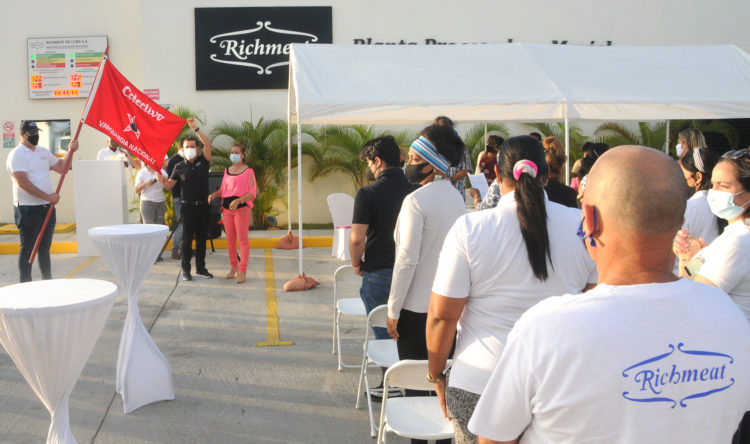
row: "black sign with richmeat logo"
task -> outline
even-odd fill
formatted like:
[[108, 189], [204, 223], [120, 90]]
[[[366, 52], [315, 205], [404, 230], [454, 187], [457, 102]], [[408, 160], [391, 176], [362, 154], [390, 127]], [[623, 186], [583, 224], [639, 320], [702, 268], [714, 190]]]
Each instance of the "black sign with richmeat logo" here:
[[332, 7], [237, 7], [233, 8], [195, 8], [196, 64], [196, 90], [261, 89], [286, 89], [288, 85], [288, 71], [290, 44], [295, 43], [332, 43]]

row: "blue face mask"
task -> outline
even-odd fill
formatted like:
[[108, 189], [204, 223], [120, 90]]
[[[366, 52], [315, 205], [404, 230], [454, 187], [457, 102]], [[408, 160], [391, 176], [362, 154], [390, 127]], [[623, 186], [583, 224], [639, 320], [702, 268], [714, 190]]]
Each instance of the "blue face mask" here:
[[734, 197], [745, 192], [744, 190], [737, 193], [734, 193], [709, 189], [707, 196], [707, 201], [712, 212], [718, 217], [722, 219], [729, 220], [736, 218], [742, 214], [745, 210], [745, 206], [750, 201], [746, 202], [741, 206], [734, 204]]
[[234, 164], [241, 162], [241, 154], [233, 153], [229, 156], [231, 162]]

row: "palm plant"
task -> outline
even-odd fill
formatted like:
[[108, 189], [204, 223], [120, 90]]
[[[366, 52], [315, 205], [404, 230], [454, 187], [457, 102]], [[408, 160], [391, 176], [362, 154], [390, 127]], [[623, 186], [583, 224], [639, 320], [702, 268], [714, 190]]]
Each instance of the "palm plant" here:
[[[238, 124], [221, 121], [211, 130], [210, 134], [213, 139], [219, 136], [226, 136], [232, 139], [234, 143], [246, 145], [246, 164], [253, 169], [256, 177], [258, 194], [254, 202], [253, 217], [256, 226], [267, 227], [266, 215], [271, 214], [274, 203], [285, 195], [284, 189], [286, 182], [287, 158], [287, 123], [281, 119], [267, 121], [262, 118], [255, 124], [246, 120]], [[221, 171], [230, 165], [228, 149], [213, 148], [212, 155], [211, 170], [216, 171]], [[293, 157], [293, 167], [297, 159]]]
[[638, 132], [631, 130], [620, 123], [616, 122], [608, 122], [601, 125], [595, 130], [594, 135], [601, 135], [596, 141], [605, 143], [612, 147], [623, 145], [636, 145], [647, 146], [658, 150], [662, 150], [666, 142], [666, 122], [660, 122], [651, 123], [645, 122], [638, 122]]
[[[473, 161], [478, 158], [480, 152], [485, 149], [485, 142], [484, 138], [485, 134], [485, 123], [478, 123], [469, 128], [463, 138], [464, 142], [472, 160]], [[487, 135], [498, 135], [504, 138], [509, 138], [509, 132], [506, 126], [501, 123], [487, 123], [486, 125]]]
[[366, 163], [360, 160], [359, 153], [365, 142], [376, 137], [374, 126], [352, 125], [350, 126], [330, 126], [316, 132], [314, 136], [315, 142], [308, 152], [313, 160], [311, 167], [311, 181], [339, 172], [347, 175], [358, 190], [367, 183], [366, 174]]

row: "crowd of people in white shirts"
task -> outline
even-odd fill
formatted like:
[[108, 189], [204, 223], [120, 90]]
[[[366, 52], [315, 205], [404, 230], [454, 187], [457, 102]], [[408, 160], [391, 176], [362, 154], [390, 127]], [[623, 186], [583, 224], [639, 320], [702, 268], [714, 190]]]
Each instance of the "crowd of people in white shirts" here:
[[[745, 442], [750, 433], [740, 425], [750, 406], [750, 153], [748, 149], [719, 153], [708, 148], [695, 129], [679, 133], [678, 161], [655, 149], [631, 146], [600, 150], [579, 188], [580, 210], [551, 202], [545, 189], [559, 174], [559, 155], [548, 163], [552, 142], [521, 135], [504, 141], [492, 154], [495, 186], [500, 194], [493, 208], [465, 213], [460, 195], [451, 184], [450, 172], [464, 147], [462, 142], [447, 138], [429, 126], [410, 148], [405, 176], [421, 187], [405, 197], [396, 221], [393, 281], [388, 299], [389, 336], [410, 346], [399, 346], [400, 359], [418, 359], [424, 346], [429, 365], [428, 379], [433, 383], [446, 416], [453, 419], [456, 443], [483, 442], [561, 443], [566, 442]], [[361, 249], [352, 262], [362, 267]], [[405, 313], [411, 328], [400, 325]], [[425, 338], [416, 338], [424, 325]]]

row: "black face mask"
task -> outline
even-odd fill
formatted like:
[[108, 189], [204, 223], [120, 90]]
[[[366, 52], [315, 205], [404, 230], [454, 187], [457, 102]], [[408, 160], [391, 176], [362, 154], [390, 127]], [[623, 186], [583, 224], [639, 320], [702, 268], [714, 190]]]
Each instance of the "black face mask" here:
[[490, 145], [486, 145], [485, 150], [486, 152], [493, 153], [493, 154], [497, 152], [497, 150], [495, 146]]
[[35, 146], [38, 144], [39, 140], [39, 135], [37, 134], [35, 135], [31, 135], [27, 137], [28, 142], [34, 146]]
[[407, 164], [405, 168], [405, 175], [408, 181], [413, 184], [419, 184], [434, 171], [431, 170], [426, 173], [422, 172], [423, 168], [428, 165], [427, 161], [419, 164]]
[[370, 168], [368, 167], [366, 170], [366, 179], [369, 181], [373, 181], [376, 179], [374, 174]]

